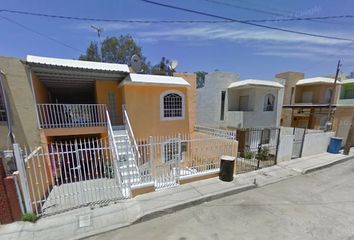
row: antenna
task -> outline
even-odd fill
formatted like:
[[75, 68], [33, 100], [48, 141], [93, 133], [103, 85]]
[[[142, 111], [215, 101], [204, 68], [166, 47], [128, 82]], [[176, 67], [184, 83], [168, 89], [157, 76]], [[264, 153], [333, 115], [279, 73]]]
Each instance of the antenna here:
[[100, 57], [102, 62], [102, 56], [103, 58], [102, 53], [102, 48], [101, 33], [103, 32], [103, 28], [94, 26], [95, 25], [91, 25], [91, 28], [95, 30], [96, 32], [97, 30], [97, 34], [99, 41], [100, 47], [100, 51], [99, 51], [100, 53]]
[[141, 71], [141, 61], [140, 57], [136, 54], [134, 54], [131, 58], [131, 63], [130, 63], [132, 70], [136, 73]]

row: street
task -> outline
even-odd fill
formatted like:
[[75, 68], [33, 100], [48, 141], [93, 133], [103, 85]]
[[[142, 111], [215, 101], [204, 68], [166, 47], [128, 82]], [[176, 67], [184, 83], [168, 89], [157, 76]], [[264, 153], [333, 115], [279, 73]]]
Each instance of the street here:
[[317, 239], [354, 239], [354, 161], [349, 161], [313, 173], [296, 177], [273, 184], [224, 198], [189, 208], [148, 221], [92, 237], [91, 239], [172, 239], [181, 240], [204, 239]]

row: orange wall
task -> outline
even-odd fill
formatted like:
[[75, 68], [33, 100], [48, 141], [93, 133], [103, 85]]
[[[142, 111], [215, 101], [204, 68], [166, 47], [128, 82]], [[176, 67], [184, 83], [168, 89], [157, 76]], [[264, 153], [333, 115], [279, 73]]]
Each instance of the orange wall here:
[[117, 110], [116, 108], [118, 119], [118, 124], [123, 124], [122, 115], [123, 94], [121, 88], [118, 88], [118, 81], [112, 80], [107, 80], [105, 81], [96, 81], [95, 85], [96, 97], [96, 103], [99, 104], [106, 104], [108, 107], [108, 93], [111, 92], [116, 94], [116, 102]]
[[[123, 102], [126, 104], [127, 110], [134, 133], [136, 138], [152, 136], [167, 136], [180, 133], [189, 133], [189, 112], [187, 87], [183, 86], [174, 86], [140, 85], [126, 84], [121, 86], [124, 92], [124, 98]], [[160, 94], [169, 90], [176, 90], [182, 92], [185, 96], [185, 118], [182, 120], [160, 120]]]
[[32, 74], [32, 78], [33, 86], [36, 97], [37, 104], [38, 103], [49, 103], [49, 93], [47, 88], [38, 78], [33, 72]]

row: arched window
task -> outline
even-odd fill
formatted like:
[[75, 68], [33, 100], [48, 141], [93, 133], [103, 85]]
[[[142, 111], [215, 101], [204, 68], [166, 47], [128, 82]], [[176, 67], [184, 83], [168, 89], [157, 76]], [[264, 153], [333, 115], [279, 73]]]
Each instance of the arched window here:
[[264, 111], [274, 111], [275, 97], [273, 94], [268, 94], [265, 96], [264, 107]]
[[160, 99], [160, 113], [161, 119], [166, 120], [175, 120], [184, 119], [184, 104], [185, 106], [184, 99], [184, 94], [178, 91], [168, 91], [163, 93], [162, 92]]

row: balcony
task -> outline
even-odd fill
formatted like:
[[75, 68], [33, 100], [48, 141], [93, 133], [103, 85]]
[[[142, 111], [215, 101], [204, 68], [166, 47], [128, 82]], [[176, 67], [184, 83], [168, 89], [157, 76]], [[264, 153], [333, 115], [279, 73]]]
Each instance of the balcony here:
[[345, 107], [343, 106], [349, 106], [347, 107], [352, 106], [350, 107], [354, 106], [354, 99], [346, 98], [348, 99], [344, 98], [340, 98], [337, 102], [336, 106], [337, 104], [337, 106], [341, 106]]
[[48, 129], [55, 128], [74, 128], [97, 127], [103, 127], [107, 125], [106, 112], [106, 104], [37, 104], [38, 117], [39, 123], [40, 128]]

